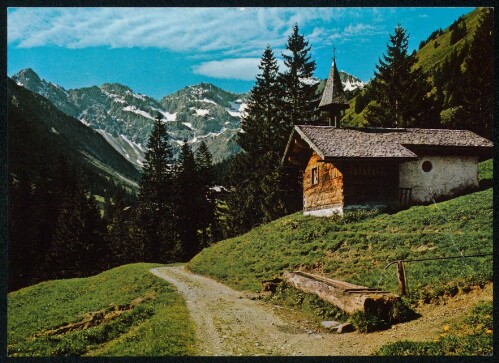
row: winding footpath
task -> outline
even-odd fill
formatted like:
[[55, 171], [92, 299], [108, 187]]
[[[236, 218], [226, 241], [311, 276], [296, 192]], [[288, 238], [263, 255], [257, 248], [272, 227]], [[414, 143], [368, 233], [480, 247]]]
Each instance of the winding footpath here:
[[492, 297], [491, 287], [454, 299], [443, 305], [424, 306], [420, 312], [422, 317], [413, 321], [397, 325], [388, 330], [369, 334], [350, 333], [340, 334], [321, 332], [312, 323], [305, 320], [292, 310], [249, 298], [242, 292], [236, 291], [212, 279], [191, 273], [179, 265], [151, 269], [152, 273], [174, 285], [185, 300], [192, 319], [195, 322], [199, 356], [234, 356], [281, 355], [285, 356], [368, 355], [384, 344], [404, 339], [415, 340], [432, 339], [442, 331], [442, 327], [449, 319], [453, 320], [481, 299], [487, 299]]

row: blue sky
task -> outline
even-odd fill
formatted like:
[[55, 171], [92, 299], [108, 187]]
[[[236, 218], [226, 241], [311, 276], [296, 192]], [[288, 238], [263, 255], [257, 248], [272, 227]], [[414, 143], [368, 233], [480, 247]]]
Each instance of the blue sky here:
[[267, 43], [271, 46], [279, 60], [292, 27], [296, 23], [312, 47], [312, 57], [317, 63], [315, 76], [326, 79], [331, 64], [332, 48], [336, 47], [336, 57], [339, 68], [366, 81], [371, 78], [378, 60], [386, 50], [389, 35], [399, 23], [409, 32], [409, 49], [414, 49], [436, 29], [448, 27], [458, 16], [471, 12], [473, 8], [456, 7], [452, 8], [9, 8], [7, 15], [7, 60], [9, 77], [23, 68], [31, 67], [44, 79], [69, 89], [115, 82], [125, 84], [135, 91], [158, 99], [183, 87], [203, 82], [209, 82], [232, 92], [247, 92], [253, 86], [259, 60]]

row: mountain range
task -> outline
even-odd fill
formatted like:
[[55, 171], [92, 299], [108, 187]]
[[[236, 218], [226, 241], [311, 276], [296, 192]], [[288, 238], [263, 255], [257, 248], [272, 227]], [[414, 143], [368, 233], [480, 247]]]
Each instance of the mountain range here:
[[100, 133], [88, 127], [78, 120], [63, 113], [45, 98], [20, 86], [8, 78], [7, 88], [8, 98], [8, 132], [9, 174], [13, 177], [27, 175], [32, 180], [43, 174], [43, 170], [54, 170], [57, 161], [62, 155], [71, 166], [84, 172], [94, 194], [104, 195], [115, 186], [123, 187], [129, 191], [136, 192], [140, 178], [140, 171], [112, 147]]
[[33, 70], [28, 68], [17, 73], [12, 78], [17, 84], [43, 96], [55, 105], [62, 112], [77, 119], [98, 132], [119, 152], [140, 170], [143, 164], [147, 142], [155, 119], [159, 114], [167, 125], [175, 155], [185, 139], [195, 150], [203, 139], [213, 156], [214, 162], [219, 162], [237, 152], [239, 148], [235, 141], [235, 137], [240, 127], [241, 116], [246, 105], [247, 95], [231, 93], [207, 83], [187, 87], [163, 98], [159, 101], [145, 95], [133, 92], [129, 87], [115, 83], [69, 90], [40, 78]]
[[[202, 83], [184, 88], [159, 100], [135, 92], [127, 86], [114, 83], [107, 83], [102, 85], [68, 90], [43, 79], [32, 69], [26, 68], [11, 77], [17, 84], [44, 97], [65, 114], [74, 118], [98, 132], [120, 153], [139, 170], [143, 165], [147, 142], [155, 118], [160, 115], [167, 125], [175, 155], [185, 140], [196, 150], [201, 141], [205, 141], [212, 155], [215, 163], [223, 161], [240, 150], [236, 138], [247, 103], [249, 93], [238, 94], [226, 91], [208, 83]], [[357, 78], [344, 72], [340, 72], [340, 77], [347, 92], [363, 88], [364, 84]]]

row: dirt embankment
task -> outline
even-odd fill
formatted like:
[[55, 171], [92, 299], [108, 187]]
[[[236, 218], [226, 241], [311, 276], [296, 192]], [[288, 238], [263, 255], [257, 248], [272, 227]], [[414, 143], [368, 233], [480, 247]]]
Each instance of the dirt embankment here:
[[419, 319], [397, 325], [388, 330], [369, 334], [350, 333], [344, 334], [325, 333], [312, 323], [307, 321], [297, 312], [257, 300], [251, 300], [243, 292], [239, 292], [209, 278], [197, 275], [185, 270], [180, 266], [151, 269], [153, 274], [173, 284], [184, 297], [196, 328], [199, 354], [204, 356], [265, 355], [306, 356], [337, 355], [368, 355], [384, 344], [405, 339], [421, 341], [434, 339], [442, 330], [443, 326], [453, 320], [457, 319], [480, 300], [492, 300], [492, 287], [488, 286], [482, 290], [476, 290], [471, 293], [448, 300], [445, 304], [424, 306], [417, 310], [423, 316]]

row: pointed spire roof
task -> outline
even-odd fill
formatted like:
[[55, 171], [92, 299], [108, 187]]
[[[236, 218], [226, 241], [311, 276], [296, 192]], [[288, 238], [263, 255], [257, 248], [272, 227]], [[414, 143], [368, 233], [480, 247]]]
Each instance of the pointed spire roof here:
[[333, 62], [322, 96], [319, 106], [320, 109], [334, 111], [341, 110], [349, 108], [349, 104], [343, 89], [343, 86], [336, 65], [336, 61], [333, 57]]

